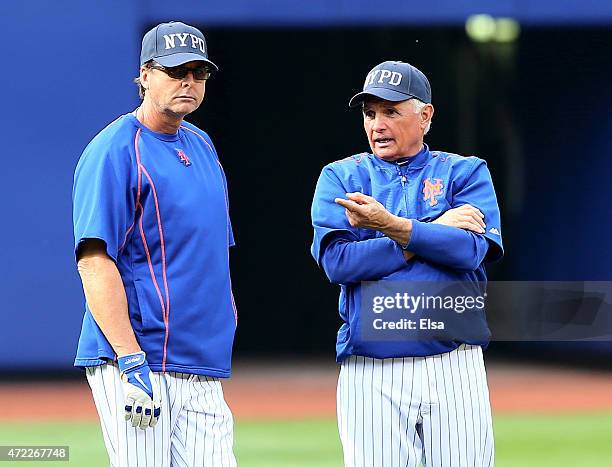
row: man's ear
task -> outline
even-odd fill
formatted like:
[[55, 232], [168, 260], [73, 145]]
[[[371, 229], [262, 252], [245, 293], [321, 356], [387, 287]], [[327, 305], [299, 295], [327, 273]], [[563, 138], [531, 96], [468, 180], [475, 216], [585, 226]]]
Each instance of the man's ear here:
[[140, 82], [144, 89], [148, 91], [149, 85], [149, 78], [150, 68], [143, 66], [140, 69]]
[[423, 108], [421, 112], [421, 120], [423, 128], [425, 128], [429, 123], [432, 120], [434, 112], [434, 108], [432, 104], [428, 104], [423, 107]]

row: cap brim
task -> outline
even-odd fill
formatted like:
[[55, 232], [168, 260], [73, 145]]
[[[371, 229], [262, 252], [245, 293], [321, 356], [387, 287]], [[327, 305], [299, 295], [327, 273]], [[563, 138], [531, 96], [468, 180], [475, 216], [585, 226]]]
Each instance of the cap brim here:
[[356, 107], [362, 103], [367, 97], [372, 96], [376, 97], [393, 102], [397, 102], [407, 100], [413, 98], [414, 96], [403, 93], [385, 88], [373, 88], [369, 90], [361, 92], [352, 97], [349, 102], [349, 107]]
[[155, 62], [156, 62], [163, 66], [168, 67], [172, 67], [180, 65], [192, 61], [201, 61], [205, 62], [209, 65], [214, 68], [214, 71], [218, 71], [218, 67], [211, 61], [205, 58], [201, 55], [193, 53], [179, 53], [161, 57], [154, 58]]

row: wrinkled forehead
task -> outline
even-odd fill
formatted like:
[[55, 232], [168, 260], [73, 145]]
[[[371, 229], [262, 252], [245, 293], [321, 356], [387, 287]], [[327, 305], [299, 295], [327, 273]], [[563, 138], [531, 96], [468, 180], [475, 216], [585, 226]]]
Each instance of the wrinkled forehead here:
[[397, 107], [401, 106], [405, 103], [411, 99], [399, 101], [392, 101], [380, 98], [380, 97], [369, 95], [364, 98], [362, 105], [362, 109], [378, 108], [391, 107]]

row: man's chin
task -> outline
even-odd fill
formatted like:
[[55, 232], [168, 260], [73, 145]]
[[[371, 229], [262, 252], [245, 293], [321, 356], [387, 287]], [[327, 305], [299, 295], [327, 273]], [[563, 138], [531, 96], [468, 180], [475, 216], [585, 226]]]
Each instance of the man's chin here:
[[186, 103], [182, 103], [176, 104], [170, 107], [170, 112], [176, 116], [181, 118], [195, 111], [199, 106], [194, 103], [190, 103], [184, 102]]

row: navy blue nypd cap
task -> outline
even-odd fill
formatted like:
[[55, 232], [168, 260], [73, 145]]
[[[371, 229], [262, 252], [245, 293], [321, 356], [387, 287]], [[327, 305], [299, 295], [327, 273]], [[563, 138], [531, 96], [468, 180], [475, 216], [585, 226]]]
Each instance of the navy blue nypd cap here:
[[407, 63], [399, 61], [385, 61], [372, 69], [368, 74], [363, 86], [363, 91], [353, 96], [349, 102], [349, 107], [356, 107], [362, 103], [368, 96], [373, 96], [390, 101], [396, 102], [415, 98], [425, 103], [431, 103], [431, 89], [429, 81], [423, 73], [415, 67]]
[[172, 67], [180, 65], [190, 61], [200, 60], [205, 62], [218, 72], [218, 67], [211, 61], [208, 58], [206, 43], [203, 33], [196, 28], [180, 22], [169, 22], [160, 24], [149, 31], [143, 36], [140, 61], [141, 66], [150, 60], [154, 60], [161, 65], [167, 67]]

